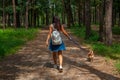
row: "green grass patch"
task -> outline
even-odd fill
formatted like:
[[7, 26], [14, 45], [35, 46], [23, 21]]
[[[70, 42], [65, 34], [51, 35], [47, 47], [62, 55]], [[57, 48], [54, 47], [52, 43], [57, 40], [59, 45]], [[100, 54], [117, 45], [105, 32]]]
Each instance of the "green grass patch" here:
[[36, 33], [39, 31], [36, 29], [29, 29], [27, 30], [23, 28], [19, 28], [21, 29], [8, 29], [4, 30], [0, 29], [0, 58], [2, 58], [6, 56], [14, 53], [19, 49], [21, 45], [25, 44], [26, 41], [33, 39], [36, 35]]
[[104, 57], [109, 57], [114, 60], [120, 59], [120, 44], [115, 44], [115, 43], [111, 46], [107, 46], [103, 44], [98, 42], [93, 42], [95, 43], [90, 43], [92, 47], [96, 54], [97, 53], [99, 55], [106, 56]]

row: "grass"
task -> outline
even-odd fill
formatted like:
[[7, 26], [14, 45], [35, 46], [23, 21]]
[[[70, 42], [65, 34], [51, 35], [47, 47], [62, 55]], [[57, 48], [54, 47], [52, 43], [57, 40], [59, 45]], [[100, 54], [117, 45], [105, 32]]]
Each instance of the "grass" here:
[[21, 29], [8, 29], [4, 30], [0, 29], [0, 59], [5, 57], [6, 56], [13, 54], [19, 49], [21, 45], [25, 44], [26, 41], [31, 40], [35, 37], [38, 30], [36, 29], [29, 29], [27, 30], [23, 28], [19, 28]]
[[[104, 44], [100, 42], [98, 42], [98, 40], [99, 36], [97, 32], [92, 30], [92, 31], [91, 35], [89, 39], [83, 41], [84, 44], [90, 45], [90, 46], [94, 51], [97, 55], [99, 55], [103, 56], [107, 58], [109, 58], [113, 60], [118, 61], [119, 60], [120, 61], [120, 43], [113, 43], [113, 45], [109, 46], [107, 46]], [[72, 33], [79, 37], [83, 39], [85, 38], [85, 27], [84, 26], [80, 27], [76, 26], [73, 26], [70, 30], [72, 31], [70, 32], [74, 32]], [[115, 27], [112, 29], [114, 34], [119, 34], [120, 36], [120, 28], [116, 27]], [[117, 62], [115, 64], [116, 69], [120, 72], [120, 62]]]

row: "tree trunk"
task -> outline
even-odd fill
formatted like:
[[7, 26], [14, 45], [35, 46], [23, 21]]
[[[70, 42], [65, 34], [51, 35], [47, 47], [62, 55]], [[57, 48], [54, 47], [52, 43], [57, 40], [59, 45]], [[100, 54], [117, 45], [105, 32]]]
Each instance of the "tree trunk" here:
[[53, 4], [52, 9], [52, 19], [55, 15], [55, 4]]
[[[20, 10], [16, 11], [16, 25], [19, 29], [21, 25], [20, 24], [20, 11], [18, 11]], [[18, 0], [15, 0], [15, 3], [17, 7], [18, 5]]]
[[32, 27], [34, 27], [34, 10], [32, 8], [32, 17], [31, 15], [32, 19], [31, 17], [32, 21]]
[[8, 14], [8, 21], [7, 22], [8, 26], [11, 26], [10, 18], [10, 14]]
[[86, 20], [85, 16], [86, 17], [85, 13], [86, 14], [85, 8], [86, 4], [84, 0], [83, 2], [83, 23], [85, 26], [85, 20], [86, 22], [85, 18]]
[[39, 28], [40, 25], [40, 23], [39, 18], [40, 20], [39, 12], [37, 12], [37, 25]]
[[28, 5], [30, 1], [31, 0], [27, 0], [26, 4], [26, 8], [25, 21], [25, 28], [28, 29], [28, 16], [29, 6]]
[[103, 8], [104, 8], [103, 5], [103, 1], [102, 1], [99, 6], [99, 20], [100, 18], [99, 23], [99, 41], [103, 42], [103, 23], [104, 19]]
[[[120, 27], [120, 5], [118, 7], [119, 12], [118, 10], [119, 14], [119, 18], [118, 23], [118, 27]], [[119, 3], [120, 3], [120, 1], [118, 1]]]
[[71, 0], [63, 0], [64, 9], [65, 9], [67, 15], [67, 19], [68, 25], [69, 27], [73, 25], [74, 25], [73, 17], [72, 12], [70, 1]]
[[67, 12], [65, 10], [64, 1], [62, 0], [63, 7], [61, 8], [63, 8], [62, 11], [62, 24], [65, 24], [66, 22], [66, 17], [64, 16], [66, 16], [65, 12]]
[[79, 26], [81, 26], [82, 20], [82, 1], [80, 0], [78, 0], [78, 22]]
[[36, 10], [34, 10], [34, 14], [33, 18], [34, 16], [33, 21], [33, 27], [36, 27]]
[[120, 27], [120, 8], [119, 10], [119, 18], [118, 23], [118, 27]]
[[[92, 22], [95, 23], [95, 8], [93, 8], [93, 11], [92, 11], [92, 20], [94, 20]], [[94, 3], [95, 6], [95, 0], [94, 1], [93, 3]], [[96, 7], [94, 6], [94, 7]]]
[[62, 16], [62, 24], [65, 24], [65, 14], [63, 9]]
[[86, 32], [85, 39], [88, 39], [90, 37], [91, 33], [91, 17], [90, 4], [90, 0], [85, 0], [85, 20]]
[[16, 9], [15, 0], [12, 0], [13, 8], [13, 18], [14, 16], [13, 24], [15, 28], [17, 27], [16, 24]]
[[96, 22], [97, 19], [97, 15], [96, 17], [97, 13], [96, 4], [96, 0], [94, 0], [94, 6], [95, 4], [94, 8], [95, 6], [94, 15], [94, 22], [96, 25], [97, 20]]
[[104, 24], [105, 22], [104, 26], [105, 30], [105, 35], [104, 33], [105, 37], [104, 42], [106, 45], [111, 45], [112, 43], [112, 28], [111, 30], [112, 24], [112, 0], [106, 0], [105, 5], [106, 3], [105, 12], [105, 20]]
[[32, 18], [32, 15], [33, 17], [32, 12], [33, 10], [31, 8], [30, 13], [30, 27], [34, 26], [32, 24], [33, 19]]
[[3, 22], [3, 29], [5, 29], [5, 10], [4, 12], [5, 8], [5, 0], [2, 0], [3, 4], [3, 18], [2, 16], [3, 20], [2, 18]]
[[75, 22], [72, 22], [76, 24], [77, 18], [76, 20], [77, 16], [76, 7], [73, 7], [73, 21]]
[[112, 17], [112, 27], [114, 27], [115, 23], [116, 18], [115, 20], [116, 16], [116, 11], [113, 7], [112, 15], [113, 19]]
[[49, 23], [49, 11], [47, 7], [46, 9], [46, 25], [50, 24]]

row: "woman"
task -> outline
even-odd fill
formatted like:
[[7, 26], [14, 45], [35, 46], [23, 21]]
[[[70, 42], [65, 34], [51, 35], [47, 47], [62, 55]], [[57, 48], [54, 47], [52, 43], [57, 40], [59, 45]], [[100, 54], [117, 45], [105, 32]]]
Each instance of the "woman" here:
[[[46, 42], [47, 47], [49, 43], [49, 50], [53, 52], [52, 55], [53, 53], [54, 67], [58, 68], [57, 67], [57, 56], [58, 54], [59, 67], [59, 71], [62, 72], [63, 70], [62, 64], [63, 62], [63, 58], [62, 51], [67, 49], [65, 47], [63, 40], [62, 43], [59, 45], [53, 45], [52, 42], [51, 36], [52, 32], [55, 27], [56, 30], [57, 28], [57, 31], [61, 32], [70, 39], [71, 39], [68, 34], [64, 28], [64, 27], [62, 24], [61, 26], [60, 19], [56, 16], [53, 17], [53, 22], [49, 27], [49, 31]], [[49, 42], [50, 39], [50, 44]], [[54, 27], [54, 28], [53, 28], [53, 27]]]

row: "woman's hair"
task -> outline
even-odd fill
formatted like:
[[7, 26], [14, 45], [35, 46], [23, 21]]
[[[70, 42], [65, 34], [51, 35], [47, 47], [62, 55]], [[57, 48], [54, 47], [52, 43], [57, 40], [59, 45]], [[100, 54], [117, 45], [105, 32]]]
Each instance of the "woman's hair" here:
[[53, 23], [55, 28], [60, 31], [61, 29], [61, 25], [60, 20], [58, 16], [54, 16], [53, 19], [52, 23]]

